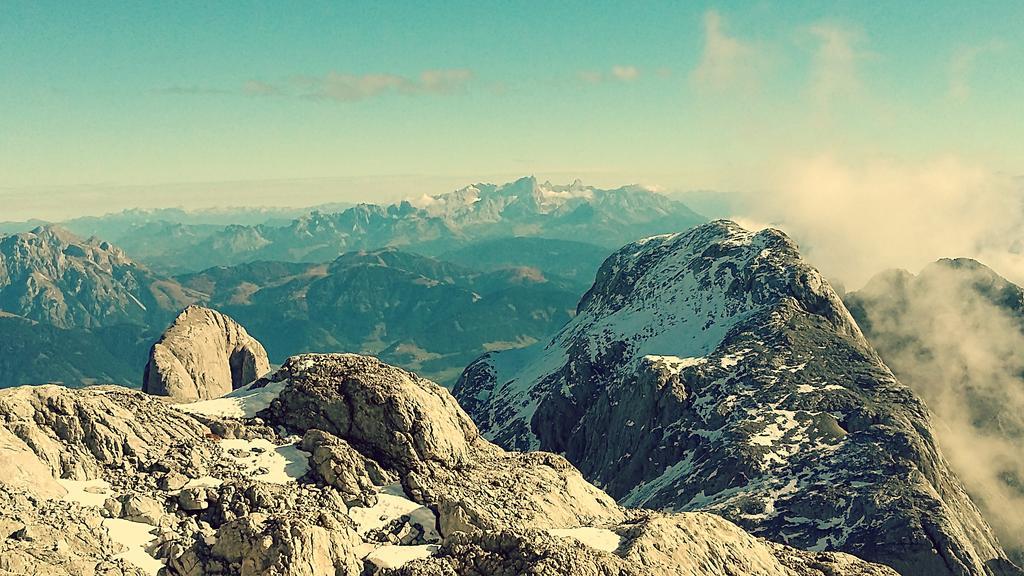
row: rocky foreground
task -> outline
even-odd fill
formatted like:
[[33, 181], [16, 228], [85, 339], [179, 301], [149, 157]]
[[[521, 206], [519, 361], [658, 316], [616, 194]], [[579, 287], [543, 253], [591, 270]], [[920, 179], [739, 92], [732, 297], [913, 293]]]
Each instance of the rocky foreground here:
[[474, 424], [444, 388], [372, 358], [353, 355], [305, 355], [292, 358], [278, 371], [223, 398], [176, 405], [140, 392], [110, 386], [73, 390], [55, 386], [25, 387], [0, 391], [0, 570], [0, 574], [113, 575], [161, 574], [198, 576], [207, 574], [338, 575], [511, 575], [515, 574], [632, 575], [893, 575], [893, 570], [843, 554], [802, 551], [756, 538], [717, 516], [701, 513], [670, 514], [624, 508], [588, 482], [563, 457], [541, 452], [506, 452], [482, 438]]

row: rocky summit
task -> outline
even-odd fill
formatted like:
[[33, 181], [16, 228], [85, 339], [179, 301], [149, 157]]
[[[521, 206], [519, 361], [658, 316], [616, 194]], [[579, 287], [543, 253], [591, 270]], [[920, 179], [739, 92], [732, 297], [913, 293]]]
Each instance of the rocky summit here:
[[140, 392], [113, 386], [75, 390], [56, 386], [22, 387], [0, 391], [0, 448], [6, 465], [0, 471], [0, 574], [117, 575], [443, 575], [633, 575], [894, 576], [892, 569], [839, 553], [803, 551], [757, 538], [718, 516], [702, 513], [669, 513], [626, 509], [590, 483], [563, 457], [541, 452], [508, 452], [486, 440], [444, 387], [371, 358], [353, 355], [304, 355], [291, 358], [277, 372], [219, 398], [175, 405]]
[[659, 236], [625, 246], [604, 262], [590, 291], [581, 299], [577, 316], [549, 341], [524, 349], [486, 355], [466, 369], [454, 392], [487, 438], [508, 449], [538, 449], [563, 454], [583, 475], [625, 505], [677, 511], [709, 511], [731, 520], [758, 536], [810, 550], [838, 550], [889, 566], [906, 576], [1019, 574], [935, 444], [927, 407], [881, 361], [828, 283], [800, 257], [797, 246], [779, 230], [750, 232], [729, 221], [718, 221], [678, 234]]
[[217, 398], [245, 385], [268, 373], [270, 369], [267, 353], [262, 345], [248, 334], [242, 326], [227, 316], [209, 308], [191, 305], [182, 312], [152, 347], [143, 378], [143, 390], [150, 394], [169, 397], [178, 401], [184, 401]]

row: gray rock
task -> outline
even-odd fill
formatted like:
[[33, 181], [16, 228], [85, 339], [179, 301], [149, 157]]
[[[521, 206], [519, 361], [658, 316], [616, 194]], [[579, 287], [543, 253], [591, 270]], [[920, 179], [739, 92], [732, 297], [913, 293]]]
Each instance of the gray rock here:
[[249, 335], [241, 325], [219, 312], [199, 306], [188, 306], [174, 321], [152, 348], [144, 375], [143, 390], [150, 394], [169, 397], [175, 401], [184, 402], [220, 397], [255, 380], [269, 371], [269, 362], [264, 347]]
[[398, 478], [385, 470], [376, 462], [363, 456], [345, 441], [327, 432], [315, 429], [307, 431], [302, 440], [302, 449], [311, 453], [310, 459], [313, 473], [326, 484], [335, 488], [342, 494], [347, 503], [371, 507], [376, 501], [376, 494], [379, 487], [396, 482]]
[[[212, 442], [206, 438], [207, 428], [195, 419], [165, 406], [162, 402], [139, 392], [118, 388], [73, 390], [58, 386], [49, 385], [15, 388], [0, 390], [0, 430], [5, 429], [23, 442], [53, 474], [49, 480], [39, 474], [40, 485], [51, 482], [53, 477], [83, 480], [101, 478], [110, 467], [127, 467], [138, 470], [146, 469], [158, 462], [164, 467], [186, 467], [183, 454], [188, 453], [205, 462], [213, 460]], [[193, 470], [197, 463], [193, 461], [187, 464]]]
[[750, 537], [725, 520], [711, 515], [692, 513], [665, 517], [653, 516], [636, 522], [615, 527], [607, 532], [621, 539], [616, 550], [598, 549], [570, 536], [554, 536], [549, 532], [533, 529], [499, 530], [456, 534], [446, 540], [434, 557], [411, 563], [398, 569], [377, 572], [387, 576], [516, 576], [530, 574], [557, 576], [703, 576], [707, 575], [782, 576], [895, 576], [895, 572], [889, 568], [871, 564], [844, 554], [803, 552]]
[[15, 488], [0, 482], [0, 532], [12, 531], [6, 538], [0, 537], [0, 576], [16, 576], [35, 574], [53, 576], [143, 576], [144, 572], [120, 560], [111, 559], [120, 549], [108, 537], [101, 524], [102, 520], [96, 510], [84, 509], [74, 504], [56, 499], [39, 498], [23, 489]]
[[170, 491], [175, 491], [180, 490], [187, 484], [188, 479], [185, 475], [178, 472], [169, 472], [161, 477], [158, 483], [159, 487], [163, 490]]

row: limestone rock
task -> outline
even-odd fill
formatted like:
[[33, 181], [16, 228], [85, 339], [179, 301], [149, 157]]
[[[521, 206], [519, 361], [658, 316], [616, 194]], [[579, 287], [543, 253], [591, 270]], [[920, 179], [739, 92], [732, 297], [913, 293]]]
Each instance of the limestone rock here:
[[138, 470], [147, 469], [151, 466], [186, 468], [193, 471], [212, 458], [212, 443], [206, 439], [207, 428], [193, 418], [166, 407], [156, 399], [134, 391], [116, 387], [73, 390], [58, 386], [48, 385], [0, 390], [0, 427], [20, 439], [42, 462], [51, 472], [52, 477], [85, 480], [102, 477], [106, 467], [128, 467]]
[[337, 489], [348, 502], [358, 503], [365, 506], [372, 506], [376, 501], [376, 493], [380, 487], [393, 483], [398, 479], [374, 461], [365, 457], [353, 448], [345, 441], [327, 432], [315, 429], [307, 431], [302, 440], [302, 449], [311, 453], [312, 470], [324, 483]]
[[44, 499], [0, 482], [0, 537], [0, 576], [20, 576], [30, 574], [53, 576], [143, 576], [144, 572], [122, 560], [112, 558], [119, 550], [118, 545], [111, 541], [102, 526], [102, 519], [96, 510], [88, 510], [58, 499]]
[[178, 316], [153, 347], [144, 375], [143, 390], [150, 394], [169, 397], [175, 401], [183, 402], [220, 397], [255, 380], [269, 371], [269, 361], [264, 347], [248, 334], [243, 327], [229, 317], [211, 309], [198, 306], [189, 306]]

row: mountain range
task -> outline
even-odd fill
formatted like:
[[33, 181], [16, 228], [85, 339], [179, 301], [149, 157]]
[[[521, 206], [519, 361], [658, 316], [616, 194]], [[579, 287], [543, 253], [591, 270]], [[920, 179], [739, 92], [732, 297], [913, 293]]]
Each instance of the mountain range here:
[[[1024, 291], [972, 260], [943, 260], [914, 275], [890, 270], [842, 299], [780, 230], [750, 232], [727, 220], [707, 223], [678, 203], [636, 187], [602, 190], [581, 185], [557, 186], [527, 178], [503, 186], [476, 185], [445, 195], [237, 225], [161, 220], [142, 225], [93, 222], [165, 259], [141, 262], [112, 242], [48, 225], [0, 237], [0, 387], [26, 383], [66, 383], [0, 391], [0, 487], [0, 573], [45, 568], [51, 573], [282, 574], [686, 574], [1020, 576], [1020, 442], [1024, 434]], [[188, 271], [198, 254], [219, 265]], [[94, 384], [146, 385], [142, 392]]]
[[[243, 210], [186, 212], [178, 210], [131, 211], [100, 217], [79, 218], [60, 225], [82, 236], [97, 236], [120, 245], [131, 257], [150, 268], [170, 275], [262, 260], [316, 263], [329, 261], [348, 251], [394, 247], [434, 256], [464, 248], [480, 240], [513, 237], [533, 237], [577, 241], [582, 239], [610, 250], [622, 244], [649, 235], [683, 229], [705, 220], [684, 204], [635, 185], [606, 191], [577, 182], [563, 187], [528, 177], [502, 185], [476, 184], [452, 192], [385, 205], [361, 204], [343, 209], [341, 204], [324, 205], [299, 211], [290, 219], [287, 211]], [[8, 223], [0, 229], [19, 231], [28, 224]]]

